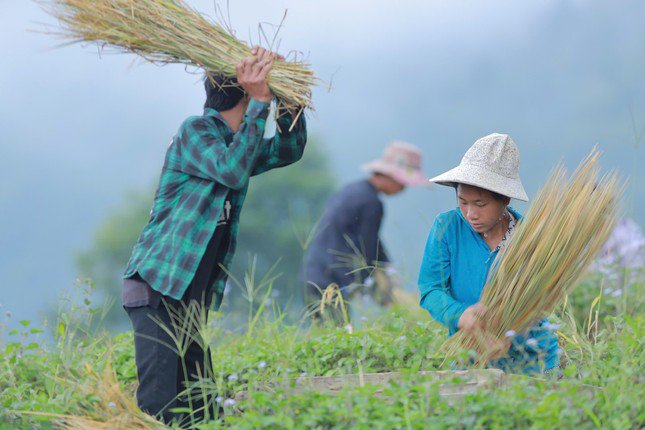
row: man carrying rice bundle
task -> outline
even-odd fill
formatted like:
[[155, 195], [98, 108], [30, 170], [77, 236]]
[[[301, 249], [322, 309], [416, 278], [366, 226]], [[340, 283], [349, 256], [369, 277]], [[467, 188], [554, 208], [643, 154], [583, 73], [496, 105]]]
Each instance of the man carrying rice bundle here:
[[[503, 134], [491, 134], [480, 139], [466, 152], [459, 166], [432, 179], [431, 182], [456, 188], [458, 208], [441, 214], [436, 217], [428, 238], [418, 280], [422, 307], [428, 311], [434, 319], [448, 327], [450, 336], [459, 331], [475, 335], [486, 336], [487, 321], [483, 317], [487, 308], [479, 301], [492, 264], [500, 250], [512, 235], [522, 216], [509, 206], [511, 197], [526, 202], [528, 198], [519, 177], [519, 151], [510, 136]], [[559, 367], [558, 342], [547, 319], [538, 322], [526, 332], [520, 333], [508, 332], [505, 342], [488, 335], [492, 359], [487, 365], [507, 371], [531, 374], [546, 372], [551, 373]]]
[[215, 412], [210, 395], [206, 406], [201, 392], [183, 396], [187, 382], [197, 381], [209, 376], [210, 356], [204, 341], [196, 330], [205, 322], [208, 308], [220, 308], [226, 277], [225, 268], [229, 267], [235, 251], [239, 217], [251, 177], [275, 168], [286, 166], [300, 159], [306, 143], [306, 128], [303, 114], [295, 123], [288, 113], [278, 119], [279, 130], [273, 139], [263, 139], [270, 103], [274, 97], [267, 83], [267, 76], [277, 55], [258, 47], [252, 49], [253, 56], [237, 64], [237, 79], [211, 74], [205, 79], [206, 101], [203, 115], [188, 118], [181, 126], [168, 149], [149, 221], [143, 230], [134, 248], [124, 276], [123, 305], [131, 319], [135, 334], [135, 354], [139, 383], [136, 395], [139, 408], [167, 422], [186, 418], [172, 412], [173, 408], [184, 407], [194, 411], [192, 419], [202, 420], [207, 413], [212, 419]]

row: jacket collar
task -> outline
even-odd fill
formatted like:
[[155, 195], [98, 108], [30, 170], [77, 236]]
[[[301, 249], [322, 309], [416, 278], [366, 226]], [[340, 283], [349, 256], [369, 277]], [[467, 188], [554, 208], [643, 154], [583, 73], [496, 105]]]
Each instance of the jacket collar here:
[[234, 134], [232, 129], [228, 123], [220, 113], [220, 112], [214, 109], [209, 107], [205, 107], [204, 110], [204, 115], [202, 116], [213, 118], [225, 125], [226, 128], [229, 133]]
[[[489, 252], [490, 250], [487, 245], [481, 237], [480, 234], [475, 231], [470, 224], [465, 218], [461, 212], [458, 206], [456, 210], [459, 216], [463, 223], [465, 223], [466, 227], [475, 237], [478, 242], [484, 245]], [[507, 206], [507, 210], [512, 214], [519, 223], [523, 219], [522, 215], [510, 206]]]

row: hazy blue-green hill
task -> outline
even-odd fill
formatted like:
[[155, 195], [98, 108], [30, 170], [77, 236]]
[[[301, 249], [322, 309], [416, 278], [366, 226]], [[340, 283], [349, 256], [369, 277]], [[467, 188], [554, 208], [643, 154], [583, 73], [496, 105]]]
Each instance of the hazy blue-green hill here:
[[[281, 47], [303, 49], [321, 76], [332, 83], [332, 90], [318, 89], [315, 94], [317, 112], [310, 117], [310, 130], [326, 145], [340, 183], [361, 177], [357, 166], [379, 155], [387, 141], [399, 137], [424, 148], [424, 168], [430, 177], [454, 166], [476, 138], [494, 131], [511, 133], [522, 152], [522, 176], [529, 194], [534, 194], [555, 162], [563, 158], [571, 167], [596, 144], [604, 151], [603, 165], [633, 175], [627, 210], [641, 225], [645, 224], [645, 192], [643, 186], [643, 147], [635, 151], [632, 114], [639, 134], [645, 125], [645, 6], [640, 1], [613, 2], [453, 2], [404, 2], [400, 4], [332, 2], [321, 7], [286, 1], [266, 5], [249, 0], [257, 9], [233, 6], [240, 37], [257, 37], [252, 22], [280, 19], [282, 8], [290, 9]], [[0, 80], [0, 303], [21, 318], [35, 319], [36, 313], [49, 307], [62, 289], [71, 286], [76, 276], [72, 256], [89, 242], [93, 231], [107, 212], [120, 205], [127, 189], [143, 189], [156, 182], [166, 146], [183, 118], [200, 112], [203, 96], [198, 76], [187, 75], [181, 67], [131, 66], [132, 56], [97, 55], [95, 47], [51, 49], [57, 42], [49, 36], [25, 31], [48, 19], [32, 2], [0, 2], [0, 51], [3, 55]], [[414, 190], [387, 202], [384, 236], [393, 255], [413, 284], [429, 224], [437, 213], [455, 205], [450, 189], [428, 190]], [[209, 11], [210, 1], [190, 2]]]

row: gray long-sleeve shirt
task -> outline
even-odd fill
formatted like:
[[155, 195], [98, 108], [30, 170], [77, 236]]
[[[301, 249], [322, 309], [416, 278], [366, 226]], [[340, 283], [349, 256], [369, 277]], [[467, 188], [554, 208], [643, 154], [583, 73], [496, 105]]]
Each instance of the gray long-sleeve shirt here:
[[369, 274], [375, 262], [390, 262], [379, 237], [379, 231], [383, 215], [383, 205], [374, 186], [366, 179], [348, 185], [331, 197], [327, 204], [326, 210], [318, 226], [315, 237], [306, 253], [305, 262], [305, 281], [312, 282], [323, 289], [331, 283], [337, 283], [341, 288], [355, 282], [362, 283]]

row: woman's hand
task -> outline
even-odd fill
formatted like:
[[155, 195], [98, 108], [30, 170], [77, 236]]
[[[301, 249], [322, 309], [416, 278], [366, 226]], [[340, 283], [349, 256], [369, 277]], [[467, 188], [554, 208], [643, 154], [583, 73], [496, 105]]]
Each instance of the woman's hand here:
[[483, 330], [485, 327], [485, 323], [481, 317], [483, 316], [487, 309], [482, 303], [479, 302], [469, 307], [464, 311], [459, 319], [458, 324], [458, 329], [467, 332], [472, 332], [478, 329]]
[[487, 359], [494, 359], [504, 356], [509, 350], [511, 343], [509, 339], [499, 339], [492, 335], [487, 329], [488, 324], [484, 317], [487, 310], [486, 306], [479, 302], [465, 309], [460, 318], [458, 324], [458, 329], [468, 333], [476, 339], [478, 345], [477, 349], [479, 354]]
[[505, 355], [508, 351], [510, 349], [511, 343], [510, 339], [506, 338], [502, 339], [497, 338], [489, 332], [480, 332], [480, 347], [481, 351], [479, 351], [481, 355], [486, 357], [486, 359], [490, 360], [499, 358]]

